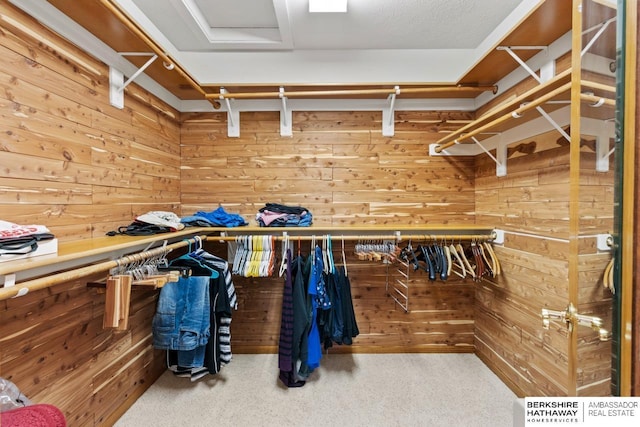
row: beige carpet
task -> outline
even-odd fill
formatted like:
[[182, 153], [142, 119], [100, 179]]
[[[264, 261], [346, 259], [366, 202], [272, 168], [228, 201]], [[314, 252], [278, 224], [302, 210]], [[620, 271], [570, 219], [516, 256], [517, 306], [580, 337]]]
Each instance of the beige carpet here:
[[167, 372], [127, 411], [115, 426], [121, 427], [160, 426], [385, 426], [411, 426], [504, 427], [513, 425], [512, 408], [516, 396], [473, 354], [359, 354], [349, 355], [325, 354], [319, 369], [314, 372], [304, 387], [287, 389], [278, 381], [277, 355], [234, 355], [233, 361], [217, 376], [208, 376], [194, 383]]

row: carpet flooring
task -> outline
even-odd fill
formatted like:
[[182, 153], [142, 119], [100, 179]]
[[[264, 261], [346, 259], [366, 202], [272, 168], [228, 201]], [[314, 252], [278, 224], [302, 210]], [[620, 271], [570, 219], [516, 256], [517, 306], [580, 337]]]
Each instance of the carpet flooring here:
[[116, 423], [116, 427], [165, 426], [341, 426], [413, 426], [504, 427], [513, 425], [513, 405], [516, 395], [473, 354], [325, 354], [318, 369], [313, 372], [303, 388], [286, 388], [278, 381], [277, 354], [248, 355], [236, 354], [231, 363], [216, 376], [207, 376], [193, 383], [187, 378], [176, 377], [170, 372], [164, 373]]

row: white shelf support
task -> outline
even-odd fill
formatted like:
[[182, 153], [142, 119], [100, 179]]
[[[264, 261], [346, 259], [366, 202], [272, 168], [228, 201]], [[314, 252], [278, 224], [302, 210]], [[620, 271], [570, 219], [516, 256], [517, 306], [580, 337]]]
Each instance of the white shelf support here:
[[571, 138], [569, 134], [560, 126], [557, 123], [542, 107], [538, 106], [537, 105], [536, 109], [561, 135], [568, 141], [571, 142]]
[[596, 172], [609, 172], [609, 158], [615, 151], [615, 144], [613, 148], [609, 149], [610, 145], [610, 141], [615, 134], [613, 122], [605, 121], [601, 124], [599, 133], [596, 137]]
[[519, 57], [513, 50], [545, 50], [548, 48], [545, 46], [499, 46], [495, 49], [505, 51], [525, 70], [539, 83], [543, 83], [543, 79], [536, 74], [535, 71], [530, 68], [528, 64]]
[[382, 120], [382, 136], [394, 136], [395, 110], [395, 106], [396, 96], [401, 93], [400, 87], [395, 85], [395, 93], [391, 94], [388, 98], [390, 103], [388, 109], [383, 109], [382, 112], [383, 115]]
[[508, 144], [503, 143], [501, 136], [500, 141], [496, 148], [496, 155], [497, 159], [496, 166], [496, 177], [502, 177], [507, 175], [507, 168], [508, 148]]
[[506, 175], [507, 144], [499, 143], [496, 149], [496, 153], [498, 157], [494, 156], [490, 151], [486, 149], [482, 143], [474, 136], [470, 138], [496, 163], [496, 176], [501, 177]]
[[113, 67], [110, 67], [109, 72], [109, 80], [110, 86], [109, 90], [110, 98], [110, 104], [115, 107], [120, 109], [124, 109], [124, 89], [149, 67], [159, 56], [155, 54], [120, 53], [124, 56], [151, 56], [151, 58], [139, 69], [125, 82], [123, 73]]
[[279, 98], [281, 99], [282, 103], [280, 114], [280, 132], [281, 136], [292, 136], [292, 110], [287, 108], [287, 98], [284, 94], [284, 88], [280, 86], [279, 91]]
[[593, 45], [600, 37], [608, 27], [611, 23], [616, 21], [616, 17], [612, 17], [602, 23], [588, 29], [583, 32], [583, 35], [588, 33], [598, 28], [599, 28], [597, 32], [590, 41], [586, 45], [581, 52], [581, 57], [585, 55]]
[[240, 137], [240, 121], [239, 110], [233, 110], [231, 100], [224, 95], [227, 93], [225, 88], [221, 86], [219, 99], [224, 101], [226, 106], [227, 114], [227, 129], [228, 137]]
[[556, 62], [552, 60], [544, 64], [540, 69], [540, 79], [543, 83], [548, 81], [555, 77], [556, 73]]

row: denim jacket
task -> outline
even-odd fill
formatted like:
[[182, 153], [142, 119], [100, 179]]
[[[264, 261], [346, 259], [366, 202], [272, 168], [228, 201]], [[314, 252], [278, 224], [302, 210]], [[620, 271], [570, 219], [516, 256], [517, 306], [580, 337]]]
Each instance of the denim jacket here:
[[195, 349], [200, 346], [206, 345], [210, 335], [210, 314], [209, 277], [203, 276], [193, 276], [189, 277], [182, 277], [176, 282], [169, 282], [162, 287], [152, 325], [154, 347], [158, 349], [186, 351]]

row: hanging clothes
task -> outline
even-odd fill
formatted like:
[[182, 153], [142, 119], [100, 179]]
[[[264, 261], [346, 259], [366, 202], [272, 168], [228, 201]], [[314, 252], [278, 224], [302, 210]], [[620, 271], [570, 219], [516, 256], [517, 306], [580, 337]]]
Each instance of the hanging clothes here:
[[346, 345], [350, 345], [353, 343], [353, 339], [359, 335], [359, 330], [357, 324], [352, 298], [350, 281], [345, 271], [344, 267], [340, 267], [336, 273], [339, 278], [342, 304], [343, 318], [343, 326], [342, 343]]
[[291, 250], [287, 249], [287, 267], [285, 273], [285, 277], [283, 295], [283, 301], [281, 319], [278, 362], [279, 370], [279, 378], [282, 383], [288, 387], [299, 387], [304, 386], [305, 381], [296, 379], [295, 368], [295, 360], [293, 356], [294, 338], [294, 295], [292, 269], [292, 257]]
[[184, 352], [182, 361], [190, 365], [204, 359], [204, 345], [208, 342], [210, 334], [210, 322], [209, 315], [210, 307], [208, 277], [193, 276], [189, 277], [180, 277], [177, 282], [169, 282], [162, 287], [155, 315], [152, 322], [153, 340], [154, 347], [158, 349], [173, 350]]
[[[224, 277], [213, 267], [197, 259], [180, 258], [174, 261], [171, 265], [191, 267], [192, 276], [206, 278], [208, 283], [210, 309], [208, 313], [210, 324], [210, 336], [202, 350], [203, 354], [202, 363], [198, 364], [186, 364], [189, 360], [180, 352], [169, 351], [167, 356], [168, 368], [179, 376], [190, 377], [194, 381], [208, 374], [217, 374], [221, 369], [222, 363], [222, 342], [229, 342], [230, 337], [221, 337], [225, 325], [221, 324], [222, 318], [231, 318], [231, 309]], [[211, 274], [213, 270], [217, 274]]]
[[331, 304], [327, 297], [324, 283], [323, 272], [324, 267], [321, 248], [316, 245], [313, 256], [309, 256], [307, 263], [310, 273], [308, 282], [307, 293], [309, 297], [307, 305], [310, 309], [311, 315], [311, 325], [308, 340], [308, 350], [307, 369], [304, 373], [308, 376], [312, 371], [319, 367], [322, 354], [320, 335], [317, 316], [319, 307], [330, 307]]
[[341, 345], [351, 345], [355, 337], [359, 334], [353, 306], [349, 279], [345, 273], [345, 269], [342, 266], [331, 273], [324, 275], [326, 281], [327, 293], [331, 302], [331, 309], [319, 312], [318, 317], [318, 325], [320, 333], [321, 342], [323, 343], [325, 350], [332, 347], [334, 343]]
[[224, 259], [205, 251], [202, 249], [198, 249], [190, 255], [199, 260], [206, 265], [217, 270], [220, 275], [224, 277], [224, 282], [227, 293], [227, 299], [220, 299], [222, 305], [228, 302], [230, 309], [227, 315], [226, 306], [219, 307], [221, 315], [218, 322], [218, 334], [220, 345], [220, 360], [222, 364], [226, 364], [230, 363], [232, 359], [231, 342], [231, 325], [232, 317], [230, 308], [237, 310], [237, 296], [232, 279], [231, 270], [228, 262]]
[[[155, 347], [167, 350], [167, 366], [175, 375], [189, 378], [194, 381], [208, 374], [217, 374], [223, 365], [229, 363], [232, 358], [230, 342], [230, 331], [232, 303], [237, 305], [237, 298], [229, 270], [228, 262], [205, 251], [200, 247], [170, 262], [171, 267], [183, 269], [190, 272], [190, 276], [181, 277], [182, 281], [196, 281], [206, 289], [202, 295], [195, 297], [203, 303], [208, 329], [207, 339], [195, 348], [190, 349], [154, 345]], [[175, 298], [175, 294], [164, 292], [166, 286], [161, 289], [161, 299], [171, 306], [171, 300]], [[154, 334], [162, 334], [162, 327], [154, 321]], [[160, 317], [159, 312], [161, 308], [160, 302], [156, 316]], [[178, 294], [183, 291], [177, 290]]]

